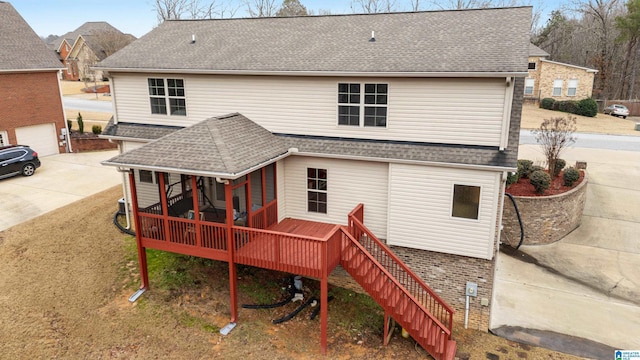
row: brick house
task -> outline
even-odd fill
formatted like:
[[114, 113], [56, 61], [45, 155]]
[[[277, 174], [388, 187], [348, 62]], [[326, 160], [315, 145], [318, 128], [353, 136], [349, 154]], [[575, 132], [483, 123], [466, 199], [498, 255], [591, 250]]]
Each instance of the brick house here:
[[[100, 136], [119, 143], [120, 155], [103, 162], [127, 174], [125, 198], [135, 223], [142, 277], [141, 292], [150, 287], [146, 272], [146, 248], [153, 248], [230, 262], [232, 322], [236, 322], [234, 265], [239, 263], [281, 270], [320, 279], [324, 302], [327, 282], [366, 290], [385, 310], [385, 318], [395, 318], [434, 358], [452, 358], [450, 332], [452, 321], [463, 322], [467, 281], [478, 284], [477, 296], [471, 299], [468, 321], [470, 328], [488, 330], [506, 174], [516, 168], [522, 99], [529, 46], [530, 7], [512, 8], [380, 14], [186, 21], [168, 21], [96, 66], [109, 77], [113, 93], [115, 116]], [[429, 342], [425, 314], [444, 314], [437, 318], [440, 346]], [[319, 259], [317, 272], [310, 270], [310, 259]], [[297, 229], [315, 229], [312, 235], [296, 233]], [[436, 308], [418, 310], [422, 304], [435, 303]], [[326, 316], [320, 328], [326, 335]], [[163, 44], [173, 44], [169, 53]]]
[[536, 102], [544, 98], [552, 98], [556, 100], [579, 100], [592, 97], [592, 93], [595, 75], [597, 70], [549, 60], [549, 54], [543, 50], [530, 43], [530, 49], [528, 61], [528, 75], [525, 80], [524, 99]]
[[65, 151], [67, 144], [65, 139], [60, 137], [68, 133], [63, 108], [58, 74], [62, 67], [58, 59], [18, 13], [10, 3], [0, 1], [0, 31], [3, 35], [0, 40], [0, 101], [0, 145], [16, 144], [29, 145], [42, 156], [57, 154]]

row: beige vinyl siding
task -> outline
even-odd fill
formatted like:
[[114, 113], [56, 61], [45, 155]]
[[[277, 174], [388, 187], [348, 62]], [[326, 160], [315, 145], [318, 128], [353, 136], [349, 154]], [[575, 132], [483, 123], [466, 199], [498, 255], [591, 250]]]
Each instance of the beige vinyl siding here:
[[[386, 223], [388, 176], [388, 164], [361, 161], [335, 160], [297, 156], [292, 156], [284, 160], [284, 169], [278, 168], [278, 178], [283, 179], [286, 195], [281, 191], [282, 187], [280, 180], [278, 184], [281, 217], [290, 217], [315, 221], [326, 222], [346, 225], [348, 213], [354, 209], [359, 203], [365, 203], [365, 224], [378, 236], [383, 237], [386, 233]], [[327, 214], [316, 213], [307, 211], [307, 168], [316, 168], [327, 169], [327, 192], [328, 202]]]
[[[325, 136], [424, 142], [499, 146], [505, 94], [505, 78], [462, 79], [442, 78], [326, 78], [266, 76], [165, 75], [114, 74], [114, 88], [118, 95], [116, 109], [119, 121], [124, 122], [187, 126], [210, 117], [239, 112], [273, 132]], [[389, 85], [387, 128], [337, 126], [337, 89], [340, 82], [367, 83], [384, 83]], [[151, 115], [147, 83], [147, 77], [179, 78], [184, 79], [186, 98], [187, 116]]]
[[[400, 164], [390, 164], [388, 244], [487, 259], [492, 259], [496, 224], [496, 211], [498, 204], [500, 185], [500, 173], [495, 172]], [[454, 184], [477, 186], [481, 187], [478, 220], [451, 217]]]

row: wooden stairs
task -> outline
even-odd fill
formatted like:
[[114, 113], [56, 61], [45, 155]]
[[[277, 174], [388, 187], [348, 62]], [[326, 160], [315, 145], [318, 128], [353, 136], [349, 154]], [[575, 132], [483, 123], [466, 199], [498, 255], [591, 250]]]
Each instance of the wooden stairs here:
[[[375, 300], [381, 305], [385, 312], [385, 320], [392, 318], [399, 324], [435, 359], [453, 360], [456, 353], [456, 343], [451, 337], [454, 310], [436, 294], [414, 273], [383, 243], [372, 234], [362, 223], [363, 210], [361, 205], [349, 215], [349, 228], [342, 230], [344, 234], [342, 248], [341, 265], [365, 290]], [[387, 321], [385, 321], [385, 345], [387, 341]]]

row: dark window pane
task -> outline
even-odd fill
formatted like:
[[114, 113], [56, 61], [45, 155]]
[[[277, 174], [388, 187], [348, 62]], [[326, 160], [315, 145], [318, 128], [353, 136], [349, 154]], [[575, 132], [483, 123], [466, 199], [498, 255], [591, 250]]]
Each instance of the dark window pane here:
[[325, 169], [317, 169], [317, 177], [320, 179], [327, 179], [327, 170]]
[[326, 191], [327, 189], [327, 182], [324, 180], [319, 180], [317, 183], [318, 189]]
[[185, 99], [170, 99], [170, 105], [171, 115], [180, 115], [185, 116], [186, 114], [186, 108]]
[[307, 168], [307, 177], [310, 178], [315, 178], [316, 176], [316, 169], [314, 168]]
[[338, 101], [340, 103], [347, 103], [349, 98], [348, 94], [339, 94]]
[[322, 213], [326, 214], [327, 212], [327, 205], [324, 203], [319, 203], [317, 207], [317, 211], [318, 213]]
[[375, 93], [376, 89], [376, 84], [365, 84], [365, 93]]
[[357, 104], [360, 103], [360, 95], [358, 94], [354, 95], [350, 95], [349, 99], [349, 103], [353, 103]]
[[318, 197], [318, 193], [314, 191], [309, 191], [308, 194], [308, 201], [317, 201]]
[[323, 202], [326, 203], [327, 201], [327, 193], [322, 192], [318, 192], [320, 193], [317, 193], [317, 197], [319, 202]]
[[386, 84], [378, 84], [377, 87], [377, 91], [378, 93], [382, 93], [386, 94], [387, 93], [388, 85]]
[[376, 100], [376, 104], [387, 104], [387, 96], [385, 95], [377, 95]]
[[345, 83], [339, 83], [338, 86], [338, 91], [342, 93], [344, 93], [348, 92], [349, 86], [349, 84]]
[[166, 107], [166, 102], [164, 98], [156, 98], [152, 97], [151, 99], [150, 97], [151, 105], [151, 110], [152, 114], [167, 114]]
[[480, 187], [476, 186], [459, 185], [455, 184], [454, 187], [452, 214], [453, 217], [457, 217], [471, 219], [478, 219], [480, 195]]
[[377, 114], [376, 113], [376, 108], [374, 107], [365, 107], [365, 116], [369, 116]]
[[375, 104], [376, 98], [376, 96], [374, 95], [365, 95], [365, 104]]
[[353, 93], [360, 93], [360, 84], [350, 84], [349, 89], [350, 92]]

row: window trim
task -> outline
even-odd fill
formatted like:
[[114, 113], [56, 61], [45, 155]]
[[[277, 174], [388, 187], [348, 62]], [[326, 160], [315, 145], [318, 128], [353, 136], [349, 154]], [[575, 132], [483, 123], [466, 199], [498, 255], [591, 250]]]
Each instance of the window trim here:
[[[533, 95], [535, 87], [535, 78], [527, 78], [525, 79], [524, 94], [527, 95]], [[531, 89], [529, 93], [526, 88], [530, 88]], [[529, 87], [527, 84], [529, 81], [531, 84]]]
[[[567, 91], [566, 96], [574, 97], [577, 96], [578, 80], [579, 79], [570, 79], [569, 81], [568, 79]], [[573, 89], [574, 94], [570, 94], [570, 90]], [[575, 86], [571, 87], [573, 81], [575, 85]]]
[[[305, 167], [306, 193], [306, 207], [307, 213], [320, 214], [328, 215], [328, 183], [329, 177], [327, 168], [309, 167]], [[325, 199], [324, 204], [325, 208], [325, 212], [319, 211], [311, 210], [309, 206], [309, 195], [311, 192], [318, 193], [325, 193]], [[311, 179], [316, 181], [321, 180], [325, 180], [326, 186], [324, 190], [316, 188], [314, 189], [309, 187], [309, 182]], [[316, 177], [312, 178], [309, 177], [309, 170], [314, 169], [316, 173]], [[325, 179], [319, 178], [317, 174], [321, 170], [325, 172]], [[321, 201], [317, 200], [316, 201], [317, 204], [322, 203]]]
[[[467, 221], [476, 222], [476, 223], [481, 221], [482, 198], [483, 190], [483, 186], [478, 184], [467, 183], [459, 182], [461, 183], [453, 182], [451, 185], [451, 198], [449, 212], [449, 217], [454, 220], [461, 221]], [[453, 215], [453, 211], [455, 196], [455, 186], [461, 186], [474, 187], [479, 188], [478, 200], [477, 213], [477, 218], [458, 217]]]
[[0, 146], [6, 146], [10, 145], [8, 141], [8, 135], [7, 131], [1, 130], [0, 131]]
[[[158, 77], [147, 77], [147, 88], [151, 116], [165, 116], [186, 117], [187, 115], [186, 87], [184, 78]], [[156, 94], [152, 94], [152, 87], [150, 83], [151, 79], [157, 83], [153, 86], [158, 89], [157, 80], [162, 80], [162, 90], [163, 94], [160, 95]], [[164, 104], [164, 113], [160, 112], [154, 112], [154, 107], [153, 99], [161, 99]], [[184, 113], [176, 113], [172, 110], [174, 106], [178, 107], [180, 106], [171, 104], [178, 100], [183, 100]], [[171, 89], [181, 89], [183, 94], [182, 96], [176, 95], [171, 95]], [[170, 87], [169, 84], [170, 81], [182, 81], [182, 86], [180, 87], [174, 86]], [[159, 106], [161, 105], [154, 105]]]
[[[537, 68], [537, 63], [535, 62], [528, 62], [528, 70], [536, 70]], [[533, 64], [533, 67], [530, 66]]]
[[[337, 126], [342, 127], [367, 128], [370, 129], [387, 129], [389, 121], [389, 110], [390, 106], [389, 101], [389, 90], [390, 86], [388, 82], [365, 82], [360, 82], [346, 81], [337, 83], [337, 111], [336, 122]], [[384, 108], [384, 126], [370, 125], [366, 125], [365, 121], [367, 117], [366, 111], [373, 108], [374, 109]], [[350, 107], [358, 109], [358, 124], [340, 124], [341, 108]], [[350, 91], [352, 85], [359, 85], [358, 103], [351, 102], [352, 93]], [[386, 87], [384, 95], [378, 95], [378, 87], [382, 85]], [[366, 101], [367, 94], [369, 96], [374, 96], [376, 102], [368, 104]], [[366, 91], [367, 85], [374, 85], [375, 89], [373, 93], [367, 93]], [[348, 92], [340, 92], [340, 86], [344, 84], [348, 86]], [[385, 103], [377, 104], [378, 96], [385, 96]], [[349, 97], [347, 102], [340, 102], [340, 95], [346, 95]], [[377, 109], [374, 117], [374, 124], [377, 116]]]
[[[562, 89], [564, 85], [564, 81], [561, 79], [555, 79], [553, 83], [552, 92], [552, 96], [557, 97], [563, 96], [562, 95]], [[558, 88], [556, 85], [558, 82], [560, 86]], [[558, 93], [556, 93], [556, 89], [559, 89]]]

